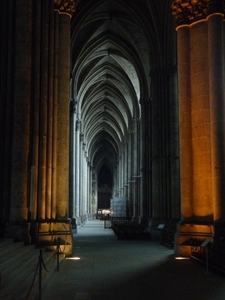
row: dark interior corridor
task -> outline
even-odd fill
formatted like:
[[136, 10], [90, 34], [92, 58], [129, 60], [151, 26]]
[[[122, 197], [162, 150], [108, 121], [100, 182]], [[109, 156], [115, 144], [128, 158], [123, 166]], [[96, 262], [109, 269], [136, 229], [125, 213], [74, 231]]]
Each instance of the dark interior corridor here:
[[43, 294], [43, 300], [51, 299], [58, 300], [64, 299], [87, 300], [169, 300], [221, 300], [225, 299], [225, 286], [224, 277], [210, 269], [208, 275], [204, 266], [193, 260], [176, 260], [173, 254], [173, 250], [161, 245], [159, 241], [154, 239], [142, 241], [119, 241], [110, 229], [104, 229], [103, 221], [95, 220], [90, 220], [82, 227], [78, 229], [78, 233], [74, 237], [75, 241], [74, 246], [74, 250], [72, 258], [80, 258], [79, 260], [73, 259], [67, 259], [61, 264], [59, 272], [55, 272], [53, 277]]

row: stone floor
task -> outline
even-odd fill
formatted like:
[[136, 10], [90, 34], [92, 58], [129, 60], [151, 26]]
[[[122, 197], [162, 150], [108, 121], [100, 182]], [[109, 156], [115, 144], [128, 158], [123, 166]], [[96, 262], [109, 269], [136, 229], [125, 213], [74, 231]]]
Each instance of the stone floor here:
[[41, 299], [67, 300], [71, 299], [80, 300], [176, 300], [225, 300], [225, 276], [218, 274], [212, 270], [206, 271], [206, 267], [198, 262], [191, 260], [176, 260], [173, 254], [173, 250], [161, 245], [159, 241], [155, 240], [137, 241], [125, 241], [117, 240], [111, 229], [104, 229], [104, 221], [92, 220], [87, 222], [84, 226], [78, 229], [78, 233], [74, 235], [74, 252], [71, 259], [66, 259], [60, 266], [59, 271], [54, 273], [50, 282], [43, 292]]

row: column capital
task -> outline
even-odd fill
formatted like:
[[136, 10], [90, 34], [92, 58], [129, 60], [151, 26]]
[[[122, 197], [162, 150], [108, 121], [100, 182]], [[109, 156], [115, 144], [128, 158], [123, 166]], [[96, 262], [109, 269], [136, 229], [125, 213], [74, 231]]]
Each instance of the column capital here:
[[75, 11], [75, 1], [73, 0], [54, 0], [54, 9], [58, 11], [59, 13], [64, 14], [68, 14], [71, 18], [72, 16]]
[[224, 14], [225, 10], [225, 0], [175, 0], [172, 4], [172, 14], [175, 18], [178, 26], [181, 25], [190, 24], [194, 22], [199, 20], [204, 19], [209, 15], [215, 13], [220, 13]]

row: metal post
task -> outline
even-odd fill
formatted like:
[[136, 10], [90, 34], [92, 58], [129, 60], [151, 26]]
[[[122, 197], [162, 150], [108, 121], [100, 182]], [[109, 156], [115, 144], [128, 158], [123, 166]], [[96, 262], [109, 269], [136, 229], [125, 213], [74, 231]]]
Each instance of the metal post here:
[[206, 272], [208, 275], [208, 244], [205, 248], [206, 258]]
[[40, 250], [39, 263], [39, 298], [37, 299], [41, 300], [41, 296], [42, 284], [42, 250]]
[[57, 244], [57, 271], [59, 271], [59, 258], [60, 244], [59, 239], [58, 237]]

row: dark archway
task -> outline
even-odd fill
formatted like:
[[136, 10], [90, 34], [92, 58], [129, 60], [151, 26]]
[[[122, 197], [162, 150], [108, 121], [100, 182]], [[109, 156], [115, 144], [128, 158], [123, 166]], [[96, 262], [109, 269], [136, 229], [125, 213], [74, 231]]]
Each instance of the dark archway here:
[[110, 200], [112, 195], [113, 181], [113, 177], [110, 169], [105, 163], [100, 169], [98, 173], [98, 209], [110, 208]]

